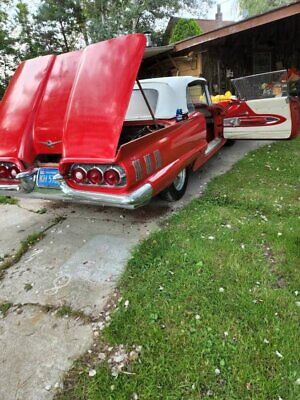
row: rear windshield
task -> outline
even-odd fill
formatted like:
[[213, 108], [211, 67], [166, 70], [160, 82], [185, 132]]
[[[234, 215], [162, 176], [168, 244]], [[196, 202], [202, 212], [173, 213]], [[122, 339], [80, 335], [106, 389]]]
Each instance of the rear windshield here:
[[[142, 94], [139, 89], [134, 89], [132, 93], [131, 99], [129, 105], [126, 116], [126, 120], [147, 119], [151, 118], [151, 115]], [[158, 100], [158, 91], [154, 89], [143, 89], [143, 90], [148, 101], [154, 114], [155, 114]]]
[[245, 77], [231, 80], [234, 86], [239, 97], [244, 100], [249, 100], [280, 97], [288, 95], [287, 74], [286, 70], [279, 71], [255, 75]]

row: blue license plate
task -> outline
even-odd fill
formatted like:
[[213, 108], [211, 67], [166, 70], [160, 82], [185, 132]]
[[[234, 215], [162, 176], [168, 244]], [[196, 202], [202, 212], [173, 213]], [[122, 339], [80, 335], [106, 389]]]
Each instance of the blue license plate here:
[[61, 187], [60, 186], [59, 182], [54, 180], [53, 177], [57, 174], [59, 173], [58, 168], [40, 168], [38, 173], [37, 180], [37, 186], [40, 188], [51, 188], [58, 189]]

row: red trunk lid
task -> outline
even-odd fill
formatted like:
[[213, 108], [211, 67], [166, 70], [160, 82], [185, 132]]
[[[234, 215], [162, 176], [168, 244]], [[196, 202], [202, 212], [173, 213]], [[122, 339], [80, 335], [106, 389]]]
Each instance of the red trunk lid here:
[[70, 98], [65, 120], [63, 143], [63, 157], [72, 159], [82, 158], [87, 159], [111, 159], [115, 157], [121, 131], [135, 81], [141, 63], [146, 43], [144, 34], [136, 34], [113, 39], [89, 46], [83, 51]]
[[137, 76], [146, 43], [144, 35], [136, 34], [121, 37], [92, 45], [81, 51], [55, 56], [46, 56], [26, 61], [19, 66], [10, 84], [0, 105], [0, 158], [17, 158], [29, 164], [33, 162], [39, 154], [63, 154], [63, 157], [74, 159], [111, 159], [115, 157], [120, 134], [135, 80]]

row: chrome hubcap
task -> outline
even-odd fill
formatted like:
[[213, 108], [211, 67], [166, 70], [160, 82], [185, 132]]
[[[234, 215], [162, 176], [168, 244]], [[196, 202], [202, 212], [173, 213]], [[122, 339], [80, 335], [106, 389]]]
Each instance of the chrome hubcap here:
[[186, 177], [186, 169], [183, 169], [177, 176], [173, 183], [175, 188], [177, 191], [181, 191], [184, 186]]

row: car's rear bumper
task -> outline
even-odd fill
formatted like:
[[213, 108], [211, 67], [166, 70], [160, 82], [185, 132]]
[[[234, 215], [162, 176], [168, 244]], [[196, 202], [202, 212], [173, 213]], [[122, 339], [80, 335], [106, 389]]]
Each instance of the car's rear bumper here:
[[0, 185], [0, 190], [7, 191], [19, 191], [29, 195], [32, 193], [34, 197], [49, 198], [54, 195], [56, 199], [68, 200], [80, 203], [117, 207], [129, 209], [134, 209], [142, 206], [149, 202], [153, 195], [153, 187], [148, 183], [133, 191], [125, 194], [114, 194], [77, 190], [70, 188], [59, 174], [54, 178], [60, 183], [60, 189], [42, 189], [37, 187], [36, 182], [36, 176], [38, 169], [33, 170], [24, 172], [18, 175], [18, 179], [20, 179], [20, 185]]
[[10, 185], [5, 184], [1, 184], [0, 186], [0, 190], [7, 191], [18, 191], [19, 189], [19, 185], [14, 184]]
[[124, 208], [129, 209], [134, 209], [144, 205], [150, 201], [152, 197], [153, 193], [152, 186], [148, 183], [142, 186], [138, 189], [131, 192], [127, 194], [121, 195], [116, 194], [100, 193], [77, 190], [70, 188], [65, 182], [61, 182], [61, 187], [64, 197], [64, 198], [78, 202], [90, 204]]

